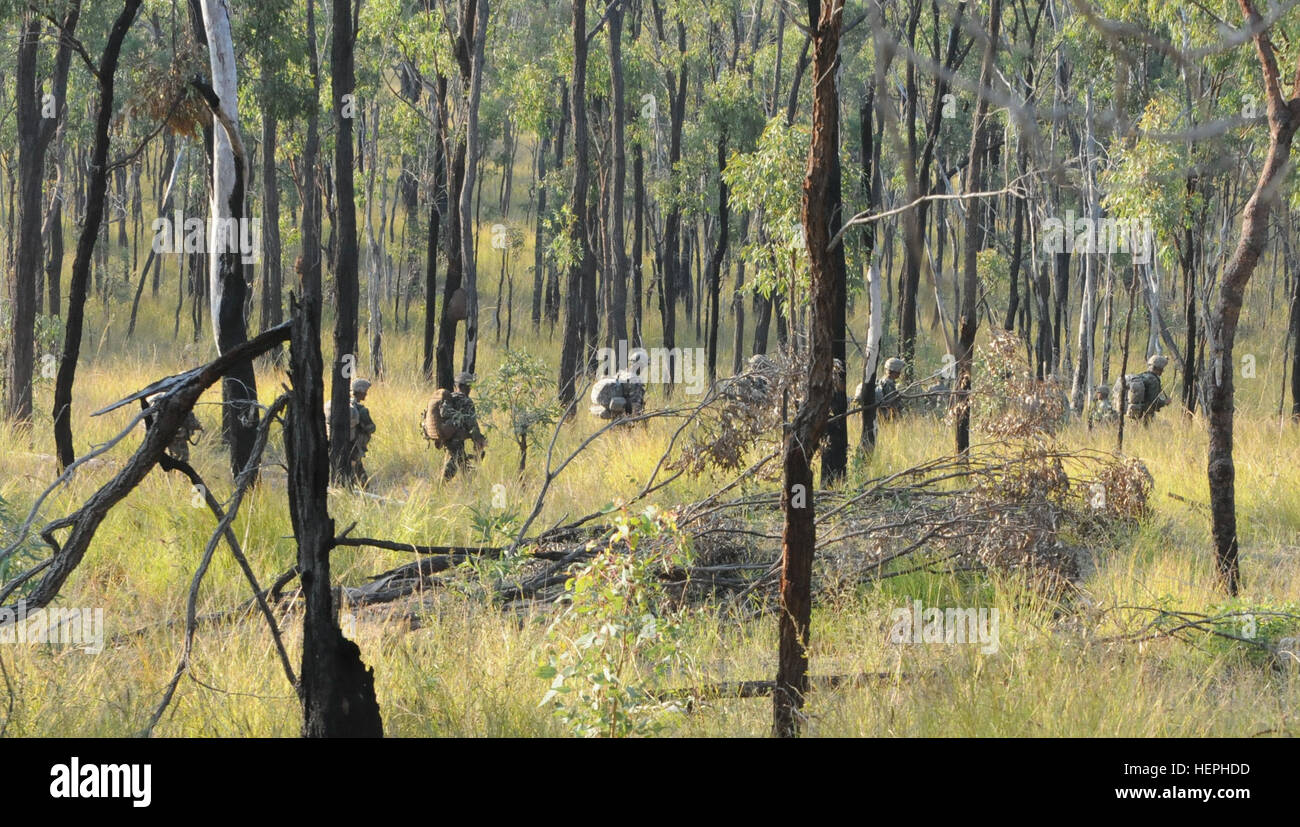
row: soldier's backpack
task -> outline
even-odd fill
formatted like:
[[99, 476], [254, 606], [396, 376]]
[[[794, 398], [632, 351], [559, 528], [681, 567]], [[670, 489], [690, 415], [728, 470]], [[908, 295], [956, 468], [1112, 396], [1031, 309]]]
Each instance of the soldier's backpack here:
[[1112, 407], [1118, 412], [1124, 400], [1122, 398], [1124, 383], [1128, 385], [1127, 405], [1141, 409], [1146, 406], [1146, 385], [1140, 374], [1129, 374], [1123, 377], [1117, 378], [1113, 386], [1111, 394]]
[[432, 440], [437, 448], [441, 448], [445, 444], [457, 439], [469, 439], [473, 430], [468, 426], [469, 412], [461, 410], [461, 399], [468, 401], [464, 396], [459, 398], [443, 389], [437, 389], [426, 408], [422, 423], [422, 430], [426, 439]]

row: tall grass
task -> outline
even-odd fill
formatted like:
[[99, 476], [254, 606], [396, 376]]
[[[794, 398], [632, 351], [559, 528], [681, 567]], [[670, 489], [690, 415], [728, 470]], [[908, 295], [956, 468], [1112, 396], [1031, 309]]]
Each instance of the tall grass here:
[[[1111, 640], [1146, 616], [1115, 607], [1170, 605], [1197, 612], [1222, 603], [1209, 554], [1204, 424], [1169, 409], [1150, 428], [1130, 427], [1124, 448], [1147, 464], [1155, 479], [1151, 518], [1119, 548], [1098, 547], [1084, 599], [1060, 606], [999, 578], [914, 575], [834, 597], [815, 609], [811, 658], [815, 674], [887, 672], [894, 676], [863, 686], [816, 692], [810, 697], [808, 731], [816, 735], [1151, 735], [1295, 733], [1300, 689], [1295, 672], [1260, 666], [1241, 649], [1161, 639], [1139, 644]], [[16, 692], [11, 735], [126, 735], [142, 728], [175, 666], [181, 648], [185, 593], [214, 522], [185, 480], [156, 471], [104, 521], [84, 562], [66, 584], [60, 605], [105, 608], [106, 635], [116, 642], [98, 656], [42, 645], [0, 645]], [[521, 616], [484, 603], [472, 588], [430, 590], [413, 604], [359, 610], [354, 632], [366, 664], [373, 666], [387, 732], [397, 735], [559, 735], [564, 731], [539, 701], [548, 683], [534, 676], [549, 617], [539, 609]], [[373, 478], [369, 492], [331, 491], [330, 509], [339, 531], [355, 522], [355, 534], [431, 543], [471, 543], [474, 514], [491, 512], [502, 494], [515, 521], [528, 513], [540, 487], [545, 451], [533, 451], [523, 476], [509, 435], [489, 430], [489, 454], [476, 473], [441, 482], [441, 456], [422, 439], [417, 423], [429, 388], [420, 375], [420, 335], [414, 317], [409, 332], [388, 322], [384, 343], [387, 371], [367, 399], [378, 428], [366, 464]], [[1281, 352], [1256, 326], [1246, 340], [1259, 352], [1258, 381], [1239, 381], [1237, 480], [1244, 588], [1240, 606], [1300, 603], [1300, 444], [1296, 428], [1275, 418]], [[300, 710], [259, 617], [199, 626], [191, 673], [156, 731], [159, 735], [296, 735]], [[89, 414], [157, 378], [209, 359], [216, 351], [206, 329], [195, 344], [184, 313], [179, 340], [172, 337], [173, 296], [143, 302], [136, 336], [127, 342], [123, 307], [92, 305], [72, 422], [79, 453], [111, 438], [135, 412], [125, 408], [97, 418]], [[609, 431], [555, 480], [536, 526], [543, 527], [605, 507], [640, 490], [675, 427], [670, 421]], [[775, 668], [775, 618], [721, 610], [694, 612], [688, 626], [680, 685], [771, 677]], [[999, 651], [984, 656], [971, 646], [898, 646], [887, 643], [891, 612], [912, 598], [936, 605], [996, 606], [1001, 614]], [[234, 528], [263, 584], [292, 564], [295, 553], [285, 500], [282, 446], [276, 436], [268, 452], [261, 485], [246, 501]], [[0, 430], [0, 495], [22, 514], [56, 474], [49, 418], [51, 382], [37, 385], [33, 426]], [[854, 470], [854, 478], [880, 475], [951, 451], [952, 435], [938, 420], [919, 417], [883, 424], [878, 450]], [[719, 700], [669, 718], [668, 734], [764, 736], [771, 720], [769, 700]], [[231, 478], [218, 433], [220, 389], [211, 390], [196, 409], [208, 430], [192, 457], [220, 500], [230, 496]], [[47, 499], [41, 517], [51, 519], [75, 508], [112, 475], [139, 437], [133, 436]], [[222, 548], [200, 591], [199, 614], [221, 612], [247, 599], [248, 584]], [[336, 579], [351, 585], [410, 559], [401, 553], [341, 548], [333, 554]], [[517, 291], [512, 345], [554, 358], [559, 341], [546, 330], [532, 332], [523, 288]], [[555, 443], [559, 461], [598, 426], [585, 413], [585, 399]], [[686, 501], [712, 490], [718, 480], [682, 478], [654, 495], [660, 505]], [[490, 373], [502, 355], [491, 329], [492, 296], [484, 296], [479, 374]], [[1112, 448], [1115, 434], [1073, 424], [1059, 437], [1065, 445]], [[268, 404], [288, 381], [281, 369], [258, 364], [259, 396]], [[301, 629], [290, 614], [284, 636], [296, 662]], [[940, 355], [926, 342], [920, 358], [937, 367]], [[647, 311], [647, 340], [653, 342], [658, 319]], [[649, 399], [651, 407], [668, 403], [658, 387]], [[368, 375], [370, 355], [362, 350], [358, 365]]]

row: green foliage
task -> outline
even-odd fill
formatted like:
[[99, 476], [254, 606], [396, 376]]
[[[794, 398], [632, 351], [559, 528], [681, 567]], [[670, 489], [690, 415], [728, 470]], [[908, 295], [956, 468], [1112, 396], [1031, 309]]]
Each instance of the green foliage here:
[[[20, 527], [24, 519], [7, 500], [0, 496], [0, 587], [13, 577], [29, 569], [39, 561], [43, 545], [38, 538], [29, 533], [7, 556], [3, 551], [16, 543]], [[15, 596], [21, 598], [36, 586], [37, 580], [30, 580], [15, 592]]]
[[566, 582], [566, 607], [548, 629], [544, 658], [536, 675], [552, 682], [540, 705], [552, 705], [556, 714], [578, 735], [589, 737], [620, 737], [655, 734], [663, 725], [666, 716], [678, 710], [676, 702], [657, 700], [647, 686], [656, 678], [663, 677], [683, 658], [678, 645], [683, 632], [678, 613], [662, 609], [664, 594], [656, 574], [685, 562], [690, 552], [672, 516], [651, 508], [637, 516], [622, 515], [604, 550]]
[[769, 121], [752, 152], [731, 154], [724, 177], [731, 190], [732, 203], [741, 209], [758, 211], [762, 217], [762, 229], [751, 242], [743, 247], [742, 255], [755, 272], [749, 288], [768, 297], [773, 291], [788, 292], [791, 279], [797, 279], [798, 295], [808, 296], [808, 269], [800, 213], [802, 186], [809, 136], [807, 126], [786, 127], [783, 115]]
[[[511, 350], [506, 352], [498, 370], [483, 382], [478, 409], [489, 428], [507, 431], [523, 451], [526, 443], [535, 445], [541, 438], [541, 429], [557, 421], [562, 411], [554, 396], [553, 375], [543, 360], [522, 350]], [[500, 413], [506, 422], [499, 426], [493, 413]]]
[[[1300, 634], [1300, 605], [1292, 603], [1277, 604], [1263, 603], [1246, 604], [1238, 600], [1208, 606], [1204, 611], [1206, 619], [1201, 625], [1202, 636], [1198, 643], [1212, 652], [1240, 651], [1252, 664], [1266, 665], [1272, 662], [1273, 652], [1286, 639], [1295, 640]], [[1187, 623], [1185, 614], [1161, 615], [1157, 624], [1160, 628], [1168, 629]]]

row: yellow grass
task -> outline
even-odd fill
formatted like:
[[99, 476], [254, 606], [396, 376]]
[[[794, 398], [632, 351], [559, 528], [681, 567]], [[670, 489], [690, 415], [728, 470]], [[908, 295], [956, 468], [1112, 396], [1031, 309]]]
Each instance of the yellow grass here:
[[[1086, 600], [1060, 607], [997, 578], [912, 576], [834, 599], [816, 607], [811, 666], [816, 674], [884, 671], [899, 676], [866, 686], [813, 693], [807, 730], [816, 735], [1240, 735], [1299, 732], [1300, 685], [1294, 672], [1258, 665], [1233, 646], [1201, 646], [1165, 639], [1140, 644], [1105, 641], [1148, 617], [1113, 607], [1168, 605], [1196, 612], [1224, 602], [1212, 577], [1207, 512], [1167, 494], [1206, 504], [1204, 424], [1169, 410], [1150, 429], [1130, 428], [1125, 450], [1146, 462], [1156, 480], [1152, 517], [1119, 549], [1099, 549]], [[181, 618], [191, 577], [212, 529], [212, 517], [178, 476], [155, 472], [105, 520], [84, 562], [66, 583], [59, 606], [104, 608], [107, 637], [124, 636], [98, 656], [42, 644], [0, 646], [15, 693], [10, 735], [127, 735], [141, 730], [175, 667], [182, 646]], [[539, 702], [549, 682], [534, 676], [549, 617], [541, 612], [523, 618], [483, 603], [468, 577], [465, 588], [428, 593], [420, 628], [412, 631], [403, 606], [359, 610], [354, 633], [366, 663], [373, 667], [386, 730], [391, 735], [560, 735], [566, 730]], [[527, 474], [517, 477], [515, 447], [500, 431], [489, 432], [490, 454], [477, 474], [441, 483], [441, 456], [421, 439], [417, 422], [428, 388], [419, 375], [419, 306], [412, 308], [412, 331], [385, 335], [386, 375], [372, 387], [368, 402], [378, 427], [367, 461], [373, 496], [334, 490], [329, 507], [339, 529], [356, 522], [355, 534], [431, 543], [471, 542], [473, 512], [490, 510], [496, 485], [512, 511], [528, 513], [540, 485], [544, 451], [532, 451]], [[1258, 381], [1242, 380], [1237, 431], [1237, 491], [1245, 588], [1239, 606], [1300, 604], [1300, 441], [1296, 428], [1275, 418], [1281, 353], [1256, 332], [1244, 348], [1259, 345]], [[199, 626], [192, 669], [155, 733], [166, 736], [293, 736], [301, 713], [259, 617], [233, 623]], [[136, 340], [123, 341], [128, 309], [92, 307], [73, 417], [78, 452], [111, 438], [135, 413], [127, 408], [93, 419], [88, 414], [157, 378], [209, 359], [215, 350], [206, 331], [195, 345], [185, 318], [179, 342], [171, 338], [175, 270], [157, 302], [146, 296]], [[639, 491], [671, 432], [670, 423], [654, 422], [606, 434], [555, 482], [536, 527], [579, 516]], [[698, 611], [687, 624], [686, 663], [673, 685], [773, 677], [776, 619]], [[912, 598], [1000, 608], [1000, 651], [984, 656], [971, 646], [894, 646], [887, 643], [891, 612]], [[272, 440], [262, 484], [245, 502], [234, 528], [264, 585], [294, 561], [278, 436]], [[52, 382], [45, 380], [36, 387], [37, 418], [31, 429], [0, 429], [0, 495], [22, 514], [55, 475], [49, 413]], [[883, 426], [879, 450], [856, 475], [878, 475], [950, 451], [953, 435], [934, 419], [914, 418]], [[771, 725], [769, 699], [716, 701], [668, 719], [668, 735], [759, 736]], [[70, 511], [109, 478], [138, 439], [136, 434], [49, 498], [41, 513], [47, 521]], [[208, 431], [192, 457], [221, 500], [229, 497], [232, 480], [217, 435], [219, 390], [212, 390], [197, 410]], [[229, 609], [247, 598], [247, 586], [225, 548], [219, 549], [200, 595], [199, 614]], [[335, 580], [350, 584], [411, 559], [400, 553], [342, 548], [334, 553]], [[517, 284], [513, 344], [538, 354], [558, 353], [558, 340], [530, 331], [525, 289]], [[686, 501], [712, 490], [718, 479], [681, 480], [653, 497], [661, 505]], [[490, 373], [501, 356], [485, 297], [478, 373]], [[597, 427], [583, 407], [556, 444], [557, 462]], [[1067, 446], [1113, 447], [1113, 435], [1074, 424], [1060, 437]], [[259, 396], [269, 404], [287, 381], [281, 371], [259, 365]], [[296, 667], [301, 629], [293, 615], [283, 631]]]

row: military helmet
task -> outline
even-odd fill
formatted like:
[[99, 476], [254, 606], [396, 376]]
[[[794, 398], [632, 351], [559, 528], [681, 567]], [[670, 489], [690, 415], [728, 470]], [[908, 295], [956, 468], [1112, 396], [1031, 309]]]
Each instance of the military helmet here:
[[468, 386], [473, 384], [477, 380], [473, 373], [466, 371], [462, 371], [455, 376], [455, 384]]
[[357, 378], [351, 384], [351, 391], [355, 394], [368, 392], [371, 386], [371, 381], [361, 378]]
[[1147, 361], [1147, 367], [1153, 370], [1165, 368], [1169, 361], [1167, 357], [1159, 354], [1154, 354]]
[[898, 357], [894, 357], [886, 360], [885, 365], [886, 370], [890, 372], [897, 372], [901, 373], [905, 369], [906, 365], [905, 361]]

